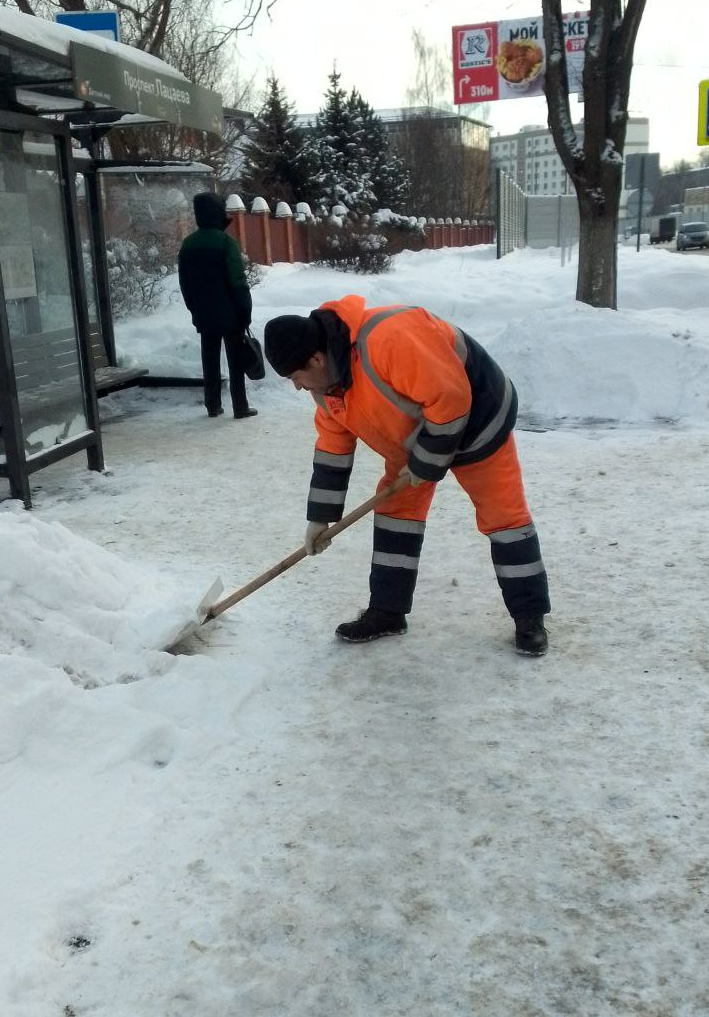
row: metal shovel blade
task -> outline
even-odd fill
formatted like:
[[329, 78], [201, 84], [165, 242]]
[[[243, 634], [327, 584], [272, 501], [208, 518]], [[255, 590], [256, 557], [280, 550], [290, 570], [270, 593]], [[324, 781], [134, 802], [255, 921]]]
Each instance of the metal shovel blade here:
[[224, 585], [220, 577], [216, 578], [205, 594], [196, 609], [194, 618], [189, 621], [181, 627], [164, 647], [167, 652], [177, 652], [178, 646], [198, 630], [207, 618], [211, 609], [218, 601], [224, 590]]
[[[307, 547], [303, 546], [227, 597], [219, 599], [224, 588], [221, 579], [217, 579], [207, 592], [198, 607], [195, 618], [182, 628], [164, 649], [173, 652], [179, 652], [177, 647], [202, 626], [262, 587], [307, 556]], [[378, 505], [397, 491], [408, 485], [409, 479], [407, 475], [399, 475], [396, 479], [379, 491], [373, 496], [347, 514], [338, 522], [332, 524], [326, 531], [327, 538], [331, 539], [367, 514]]]

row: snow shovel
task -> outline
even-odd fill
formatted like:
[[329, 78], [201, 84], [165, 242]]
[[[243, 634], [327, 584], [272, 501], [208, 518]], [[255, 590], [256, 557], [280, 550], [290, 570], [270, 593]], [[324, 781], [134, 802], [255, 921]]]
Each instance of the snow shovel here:
[[[182, 629], [166, 649], [173, 650], [191, 634], [287, 570], [307, 556], [307, 549], [303, 546], [230, 595], [215, 602], [223, 588], [219, 579], [212, 585], [197, 609], [198, 621], [192, 621]], [[352, 525], [393, 494], [408, 484], [408, 477], [398, 477], [397, 479], [347, 514], [338, 522], [333, 524], [322, 534], [320, 539], [331, 539]]]

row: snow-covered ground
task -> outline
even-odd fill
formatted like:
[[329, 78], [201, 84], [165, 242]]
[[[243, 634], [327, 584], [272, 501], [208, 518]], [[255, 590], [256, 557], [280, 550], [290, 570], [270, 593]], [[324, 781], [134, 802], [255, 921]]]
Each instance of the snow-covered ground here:
[[[256, 333], [274, 313], [303, 312], [347, 292], [361, 292], [370, 304], [419, 303], [462, 326], [489, 347], [519, 388], [522, 416], [517, 442], [551, 584], [550, 653], [540, 660], [517, 658], [484, 539], [475, 530], [468, 501], [451, 480], [441, 484], [432, 509], [409, 634], [362, 647], [336, 643], [333, 628], [366, 604], [371, 525], [365, 520], [225, 614], [176, 658], [159, 649], [219, 573], [230, 589], [249, 581], [301, 544], [313, 437], [311, 404], [270, 373], [249, 391], [260, 416], [246, 421], [206, 418], [198, 388], [132, 390], [101, 400], [108, 474], [92, 475], [79, 455], [33, 476], [34, 511], [0, 504], [0, 815], [0, 1014], [4, 1017], [448, 1017], [458, 1013], [497, 1017], [695, 1017], [709, 1013], [708, 693], [709, 259], [647, 248], [621, 248], [618, 313], [575, 304], [576, 264], [560, 265], [558, 252], [519, 252], [498, 263], [487, 248], [401, 254], [388, 276], [359, 278], [304, 266], [275, 266], [254, 291]], [[198, 343], [171, 280], [163, 312], [117, 329], [122, 355], [160, 374], [199, 375]], [[347, 507], [368, 498], [378, 478], [378, 459], [360, 450]]]

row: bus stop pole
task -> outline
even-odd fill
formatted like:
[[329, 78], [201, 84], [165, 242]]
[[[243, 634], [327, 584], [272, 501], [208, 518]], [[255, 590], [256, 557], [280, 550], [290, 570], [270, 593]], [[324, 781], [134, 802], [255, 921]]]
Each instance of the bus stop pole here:
[[639, 252], [640, 248], [640, 236], [642, 220], [644, 192], [645, 164], [645, 155], [641, 153], [640, 158], [639, 191], [639, 201], [637, 227], [637, 236], [636, 251]]

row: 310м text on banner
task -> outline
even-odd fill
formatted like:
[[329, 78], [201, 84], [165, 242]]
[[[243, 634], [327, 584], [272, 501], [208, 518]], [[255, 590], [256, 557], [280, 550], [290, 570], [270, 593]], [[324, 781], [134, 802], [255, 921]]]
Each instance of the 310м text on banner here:
[[[464, 104], [525, 97], [543, 93], [546, 58], [542, 17], [529, 18], [453, 27], [453, 54], [454, 100], [455, 104]], [[569, 93], [582, 92], [582, 77], [588, 26], [588, 11], [569, 13], [563, 16]]]

